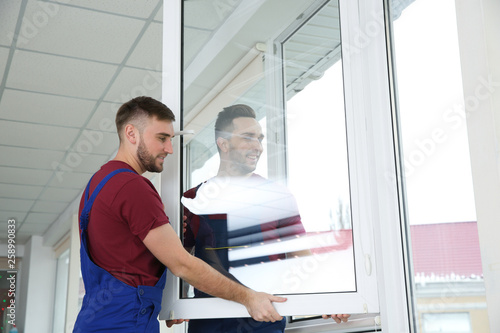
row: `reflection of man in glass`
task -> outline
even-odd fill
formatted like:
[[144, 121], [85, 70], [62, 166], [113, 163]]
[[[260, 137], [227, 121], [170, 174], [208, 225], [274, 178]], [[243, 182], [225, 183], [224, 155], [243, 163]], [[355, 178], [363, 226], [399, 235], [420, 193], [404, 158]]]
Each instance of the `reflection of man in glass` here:
[[[253, 173], [263, 150], [262, 141], [264, 136], [253, 109], [245, 105], [235, 105], [225, 108], [218, 116], [215, 126], [215, 136], [220, 158], [220, 164], [217, 176], [186, 192], [182, 201], [184, 205], [187, 218], [187, 227], [184, 239], [184, 246], [189, 250], [195, 247], [195, 254], [229, 277], [238, 280], [229, 271], [239, 267], [257, 265], [272, 261], [280, 260], [299, 255], [308, 254], [308, 250], [284, 253], [272, 244], [305, 234], [294, 198], [286, 188]], [[283, 332], [286, 324], [285, 319], [279, 322], [271, 323], [258, 322], [250, 318], [229, 318], [225, 319], [210, 319], [190, 320], [189, 332]], [[195, 291], [196, 298], [208, 296]], [[241, 251], [244, 255], [234, 255]]]

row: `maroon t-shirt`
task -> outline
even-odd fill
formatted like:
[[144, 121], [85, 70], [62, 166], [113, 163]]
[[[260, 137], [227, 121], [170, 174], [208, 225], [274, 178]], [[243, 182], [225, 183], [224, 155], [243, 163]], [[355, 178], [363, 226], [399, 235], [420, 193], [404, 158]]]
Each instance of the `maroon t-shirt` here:
[[[165, 266], [152, 255], [143, 242], [149, 231], [170, 222], [164, 211], [162, 201], [156, 190], [149, 180], [135, 172], [123, 172], [112, 177], [101, 190], [94, 202], [90, 215], [88, 230], [88, 246], [89, 256], [95, 264], [109, 272], [116, 278], [134, 287], [141, 285], [154, 286], [161, 276]], [[125, 168], [133, 170], [128, 164], [118, 161], [110, 161], [101, 167], [92, 180], [89, 191], [89, 196], [104, 177], [116, 169]], [[80, 203], [79, 216], [83, 208], [84, 193]]]

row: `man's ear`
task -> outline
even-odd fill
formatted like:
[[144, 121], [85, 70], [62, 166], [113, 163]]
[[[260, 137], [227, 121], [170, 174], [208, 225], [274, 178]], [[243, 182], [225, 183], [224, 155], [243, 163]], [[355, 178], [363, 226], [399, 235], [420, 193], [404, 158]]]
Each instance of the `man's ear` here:
[[217, 145], [222, 152], [228, 152], [229, 147], [229, 143], [227, 139], [220, 137], [218, 137], [216, 142], [217, 144]]
[[135, 144], [138, 142], [138, 134], [139, 134], [136, 127], [135, 126], [131, 124], [127, 124], [124, 129], [124, 135], [125, 137], [130, 143]]

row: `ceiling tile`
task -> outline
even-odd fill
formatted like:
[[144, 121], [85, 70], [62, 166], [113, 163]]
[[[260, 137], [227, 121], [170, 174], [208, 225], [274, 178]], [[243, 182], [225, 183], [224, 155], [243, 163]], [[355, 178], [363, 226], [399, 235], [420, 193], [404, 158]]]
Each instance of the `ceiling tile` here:
[[57, 218], [59, 214], [47, 213], [39, 213], [29, 212], [22, 226], [23, 229], [26, 224], [41, 224], [48, 225], [55, 221]]
[[[161, 85], [161, 81], [162, 75], [161, 71], [162, 65], [162, 44], [163, 46], [162, 38], [163, 34], [162, 30], [163, 28], [161, 23], [152, 23], [146, 31], [131, 55], [126, 65], [135, 67], [151, 69], [154, 70], [159, 71], [159, 74], [152, 75], [149, 84], [157, 84]], [[146, 85], [149, 83], [145, 82], [143, 83]]]
[[32, 212], [41, 213], [50, 213], [59, 214], [65, 210], [68, 205], [68, 203], [62, 202], [49, 201], [37, 200], [33, 207], [31, 209]]
[[21, 212], [19, 215], [14, 215], [13, 216], [16, 220], [20, 220], [19, 216], [30, 209], [34, 202], [33, 200], [18, 199], [0, 198], [0, 211], [4, 211]]
[[1, 79], [4, 75], [8, 58], [9, 50], [9, 49], [1, 47], [0, 48], [0, 77]]
[[72, 189], [78, 189], [83, 190], [89, 180], [92, 176], [95, 171], [97, 171], [100, 166], [99, 166], [91, 173], [87, 173], [65, 172], [60, 172], [56, 173], [56, 177], [53, 178], [47, 185], [51, 187], [67, 188]]
[[111, 80], [117, 69], [117, 66], [89, 61], [24, 51], [16, 50], [12, 63], [6, 85], [7, 88], [13, 88], [22, 90], [35, 91], [59, 95], [66, 95], [72, 97], [91, 99], [99, 99]]
[[211, 35], [211, 31], [207, 31], [195, 29], [185, 28], [183, 30], [184, 38], [190, 42], [186, 43], [183, 48], [184, 56], [184, 64], [185, 68], [189, 65], [194, 58], [198, 55], [201, 49], [206, 43], [209, 39]]
[[142, 96], [149, 96], [159, 100], [161, 100], [161, 84], [155, 84], [151, 73], [147, 70], [142, 70], [131, 68], [123, 68], [115, 81], [109, 90], [108, 94], [104, 97], [106, 101], [123, 103], [129, 100], [133, 97]]
[[[105, 155], [105, 157], [109, 157], [118, 149], [119, 143], [118, 135], [115, 133], [95, 131], [88, 130], [84, 130], [76, 142], [76, 147], [84, 142], [92, 143], [92, 154], [98, 154]], [[87, 168], [83, 167], [83, 171], [95, 172], [91, 170], [94, 168], [88, 168], [89, 164], [86, 164]], [[99, 165], [103, 163], [98, 163]]]
[[[158, 3], [158, 1], [162, 1], [164, 0], [150, 1], [134, 1], [112, 0], [108, 0], [104, 1], [100, 0], [73, 0], [69, 3], [75, 6], [116, 14], [141, 18], [148, 18]], [[63, 4], [67, 4], [69, 0], [55, 0], [55, 1]]]
[[42, 186], [46, 184], [52, 176], [53, 172], [46, 170], [28, 169], [8, 167], [0, 167], [0, 183], [5, 183], [25, 185], [37, 185]]
[[[95, 172], [104, 164], [110, 159], [110, 155], [106, 154], [107, 155], [100, 155], [95, 154], [91, 155], [85, 156], [81, 164], [73, 170], [74, 172], [83, 173], [84, 173], [84, 177], [88, 174], [92, 174]], [[116, 150], [118, 146], [114, 146], [114, 150]]]
[[8, 197], [20, 199], [36, 199], [44, 188], [41, 186], [32, 186], [13, 184], [0, 184], [0, 197]]
[[95, 101], [70, 98], [59, 96], [22, 91], [6, 89], [3, 94], [0, 104], [0, 117], [4, 119], [30, 122], [35, 123], [73, 127], [80, 127], [85, 124], [95, 106]]
[[[114, 15], [97, 11], [85, 10], [71, 6], [59, 6], [57, 12], [48, 19], [46, 24], [38, 29], [38, 33], [25, 44], [18, 43], [18, 47], [30, 50], [73, 57], [82, 58], [118, 64], [122, 62], [144, 25], [144, 20]], [[37, 12], [43, 12], [40, 6], [40, 1], [29, 1], [26, 10], [25, 17], [34, 17]], [[22, 31], [25, 24], [30, 24], [29, 20], [23, 20]]]
[[38, 235], [43, 235], [43, 233], [51, 226], [43, 223], [23, 223], [20, 229], [19, 228], [19, 232], [28, 233]]
[[65, 202], [69, 202], [73, 201], [76, 197], [77, 195], [81, 194], [81, 190], [79, 189], [69, 189], [63, 188], [47, 187], [40, 197], [41, 200], [45, 200]]
[[203, 1], [184, 1], [184, 25], [198, 28], [201, 30], [214, 30], [223, 23], [224, 23], [228, 16], [233, 12], [234, 8], [229, 8], [231, 4], [235, 6], [239, 4], [234, 1], [230, 4], [224, 3], [224, 12], [220, 12], [220, 7], [217, 6], [217, 2]]
[[[7, 223], [7, 221], [11, 219], [15, 219], [17, 224], [17, 222], [21, 223], [25, 218], [27, 214], [28, 213], [17, 212], [5, 210], [1, 209], [3, 210], [0, 210], [0, 223]], [[2, 229], [2, 231], [5, 230], [7, 229]]]
[[20, 1], [0, 1], [0, 31], [3, 31], [0, 35], [0, 45], [10, 46], [12, 42], [15, 31], [17, 21], [19, 14], [20, 6], [22, 2]]
[[[42, 149], [55, 150], [66, 150], [76, 138], [80, 129], [74, 128], [60, 127], [25, 123], [0, 120], [0, 142], [7, 146], [13, 146]], [[37, 161], [33, 161], [33, 165], [35, 165]]]
[[[7, 166], [53, 170], [53, 161], [60, 161], [64, 156], [64, 152], [20, 147], [0, 146], [0, 156], [7, 157], [0, 160], [0, 166]], [[29, 173], [29, 170], [25, 171]]]
[[117, 103], [101, 102], [88, 123], [87, 128], [94, 130], [98, 130], [108, 132], [116, 133], [115, 117], [118, 110], [122, 103]]
[[160, 9], [158, 11], [154, 19], [154, 20], [159, 22], [163, 22], [163, 4]]
[[[110, 156], [115, 154], [89, 154], [72, 148], [70, 152], [61, 159], [53, 163], [53, 169], [58, 182], [53, 182], [55, 184], [64, 182], [65, 175], [75, 173], [92, 174], [105, 163], [110, 159]], [[101, 145], [92, 146], [90, 141], [78, 141], [73, 147], [79, 147], [81, 146], [95, 151], [104, 149], [98, 146]], [[53, 185], [56, 187], [61, 187], [58, 185]]]

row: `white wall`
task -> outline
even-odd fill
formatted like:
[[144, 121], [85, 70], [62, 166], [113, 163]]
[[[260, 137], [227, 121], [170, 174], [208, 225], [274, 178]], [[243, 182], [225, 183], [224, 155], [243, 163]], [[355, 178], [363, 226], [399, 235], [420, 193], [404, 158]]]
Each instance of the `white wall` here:
[[43, 237], [39, 236], [32, 236], [25, 246], [19, 288], [20, 292], [18, 301], [19, 307], [16, 313], [16, 323], [21, 333], [50, 333], [52, 326], [54, 297], [55, 291], [56, 260], [53, 253], [52, 247], [43, 246]]
[[490, 332], [500, 332], [500, 263], [500, 243], [497, 238], [500, 233], [500, 101], [500, 23], [500, 2], [496, 0], [456, 0], [457, 18], [462, 69], [464, 94], [465, 98], [469, 144], [480, 245], [490, 327]]

